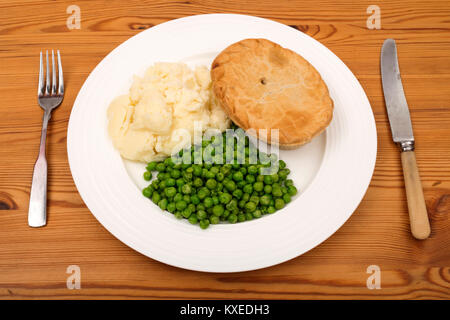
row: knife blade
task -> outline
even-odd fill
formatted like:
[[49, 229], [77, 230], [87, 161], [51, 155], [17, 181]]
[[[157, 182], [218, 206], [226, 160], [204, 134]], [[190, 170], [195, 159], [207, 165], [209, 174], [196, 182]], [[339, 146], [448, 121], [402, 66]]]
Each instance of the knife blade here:
[[391, 39], [388, 39], [384, 41], [381, 52], [381, 68], [383, 91], [391, 129], [392, 135], [394, 142], [401, 145], [402, 149], [413, 150], [414, 148], [414, 138], [410, 116], [408, 105], [405, 96], [401, 79], [397, 55], [397, 50], [395, 40]]

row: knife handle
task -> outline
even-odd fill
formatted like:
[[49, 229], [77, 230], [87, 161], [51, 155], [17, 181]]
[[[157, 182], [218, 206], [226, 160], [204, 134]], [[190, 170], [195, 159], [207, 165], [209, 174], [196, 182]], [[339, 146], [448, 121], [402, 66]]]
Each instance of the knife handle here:
[[428, 238], [430, 234], [430, 227], [422, 186], [416, 161], [415, 151], [405, 151], [401, 153], [402, 164], [405, 183], [411, 230], [412, 234], [415, 238], [420, 240]]

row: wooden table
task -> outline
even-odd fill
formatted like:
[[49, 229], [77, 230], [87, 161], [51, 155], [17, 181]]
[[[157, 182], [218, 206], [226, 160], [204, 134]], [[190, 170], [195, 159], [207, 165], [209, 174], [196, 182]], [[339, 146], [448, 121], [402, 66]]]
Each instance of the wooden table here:
[[[249, 0], [161, 1], [38, 1], [0, 0], [0, 297], [8, 299], [39, 298], [197, 298], [325, 299], [401, 299], [450, 298], [450, 1], [325, 1]], [[71, 177], [66, 152], [67, 125], [74, 99], [89, 73], [117, 45], [143, 30], [168, 20], [189, 15], [217, 12], [249, 14], [275, 20], [307, 33], [328, 47], [348, 65], [366, 90], [375, 115], [378, 134], [378, 155], [373, 179], [363, 201], [348, 222], [324, 243], [300, 257], [276, 266], [252, 272], [221, 274], [193, 272], [171, 267], [150, 259], [125, 246], [100, 225], [83, 203]], [[382, 41], [388, 37], [397, 39], [403, 81], [411, 112], [417, 144], [416, 152], [432, 227], [431, 237], [425, 241], [414, 240], [410, 234], [399, 150], [392, 142], [380, 81], [379, 58]], [[39, 50], [56, 48], [62, 51], [67, 92], [63, 104], [53, 113], [48, 136], [49, 185], [48, 204], [48, 225], [44, 228], [32, 229], [27, 226], [28, 201], [33, 165], [37, 157], [42, 113], [36, 102]], [[81, 270], [81, 290], [69, 290], [66, 286], [68, 265], [78, 265]], [[73, 3], [81, 8], [81, 29], [68, 30], [66, 8]], [[379, 4], [381, 11], [381, 29], [368, 29], [366, 21], [370, 15], [366, 10], [371, 4]], [[381, 289], [368, 290], [366, 284], [370, 264], [381, 268]]]

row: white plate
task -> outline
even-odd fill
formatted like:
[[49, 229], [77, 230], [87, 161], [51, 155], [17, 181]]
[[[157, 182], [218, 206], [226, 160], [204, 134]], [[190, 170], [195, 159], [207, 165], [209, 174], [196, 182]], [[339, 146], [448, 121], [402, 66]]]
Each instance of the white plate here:
[[[110, 53], [92, 72], [79, 92], [70, 117], [67, 140], [69, 163], [75, 183], [85, 203], [101, 224], [125, 244], [147, 256], [173, 266], [194, 270], [214, 272], [231, 272], [252, 270], [277, 264], [300, 255], [321, 243], [334, 233], [349, 218], [360, 202], [370, 182], [376, 158], [376, 129], [370, 104], [360, 84], [344, 63], [325, 47], [311, 37], [285, 25], [257, 17], [227, 14], [214, 14], [188, 17], [167, 22], [142, 32], [126, 41]], [[142, 195], [138, 185], [142, 185], [142, 165], [124, 163], [108, 138], [106, 112], [109, 103], [115, 96], [127, 92], [134, 74], [142, 74], [147, 67], [158, 61], [182, 61], [192, 64], [210, 64], [215, 56], [229, 44], [247, 38], [267, 38], [302, 55], [319, 71], [327, 84], [335, 104], [334, 118], [326, 132], [301, 149], [281, 152], [281, 158], [286, 160], [300, 193], [287, 207], [273, 214], [246, 223], [214, 225], [205, 230], [176, 219], [170, 214], [162, 211]]]

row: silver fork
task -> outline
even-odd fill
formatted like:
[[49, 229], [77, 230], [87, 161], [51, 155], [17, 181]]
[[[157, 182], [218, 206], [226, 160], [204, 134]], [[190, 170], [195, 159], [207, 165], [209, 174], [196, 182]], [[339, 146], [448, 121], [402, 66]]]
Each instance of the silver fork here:
[[[40, 106], [44, 109], [43, 124], [41, 134], [39, 155], [34, 167], [30, 198], [28, 217], [28, 224], [32, 227], [40, 227], [46, 225], [47, 180], [46, 140], [48, 121], [50, 120], [52, 110], [60, 105], [64, 96], [64, 87], [63, 74], [59, 49], [57, 50], [58, 70], [58, 84], [56, 77], [54, 52], [52, 49], [52, 74], [49, 70], [49, 58], [48, 51], [46, 51], [46, 75], [44, 75], [43, 56], [40, 51], [40, 66], [38, 92], [38, 101]], [[50, 84], [50, 78], [52, 79]]]

